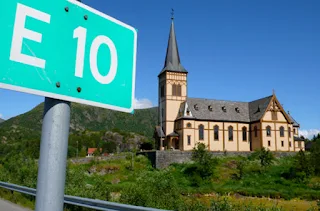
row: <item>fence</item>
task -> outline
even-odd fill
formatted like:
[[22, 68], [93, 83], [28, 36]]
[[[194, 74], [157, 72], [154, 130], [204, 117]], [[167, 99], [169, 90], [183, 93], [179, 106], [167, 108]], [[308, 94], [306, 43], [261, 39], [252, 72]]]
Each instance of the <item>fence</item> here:
[[[110, 211], [165, 211], [159, 209], [136, 206], [123, 204], [105, 201], [101, 200], [91, 199], [65, 195], [64, 198], [64, 203], [67, 204], [74, 205], [82, 207], [90, 208], [95, 210]], [[29, 195], [36, 196], [36, 189], [34, 189], [26, 187], [8, 183], [2, 182], [0, 182], [0, 187], [6, 189], [10, 190]]]

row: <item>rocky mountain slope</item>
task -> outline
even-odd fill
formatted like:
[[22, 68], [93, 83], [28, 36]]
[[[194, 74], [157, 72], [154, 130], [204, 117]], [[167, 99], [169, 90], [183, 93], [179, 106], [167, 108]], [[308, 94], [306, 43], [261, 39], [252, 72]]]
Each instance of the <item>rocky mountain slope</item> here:
[[[157, 113], [157, 107], [146, 109], [135, 110], [135, 114], [131, 114], [105, 109], [73, 103], [71, 105], [71, 116], [70, 131], [71, 133], [85, 131], [107, 131], [116, 129], [127, 132], [132, 132], [143, 135], [149, 138], [153, 136], [154, 127], [157, 123], [158, 114]], [[0, 126], [0, 136], [4, 136], [10, 139], [20, 139], [25, 136], [34, 137], [39, 137], [41, 130], [44, 105], [43, 102], [28, 112], [10, 119], [4, 122]]]

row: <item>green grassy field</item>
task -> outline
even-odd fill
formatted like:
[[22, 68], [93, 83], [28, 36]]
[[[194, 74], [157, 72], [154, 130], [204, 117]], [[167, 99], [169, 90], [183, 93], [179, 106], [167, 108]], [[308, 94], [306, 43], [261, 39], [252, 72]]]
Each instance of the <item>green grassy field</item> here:
[[[96, 160], [86, 164], [76, 164], [68, 163], [66, 187], [66, 194], [83, 197], [99, 199], [136, 205], [175, 210], [224, 210], [228, 211], [239, 210], [318, 210], [317, 202], [320, 198], [320, 177], [313, 176], [303, 181], [299, 181], [291, 178], [287, 179], [283, 176], [288, 172], [294, 163], [294, 157], [288, 157], [274, 160], [273, 164], [266, 168], [262, 168], [258, 160], [241, 157], [222, 157], [214, 160], [213, 165], [212, 175], [201, 177], [195, 163], [174, 164], [167, 168], [162, 170], [153, 169], [148, 159], [142, 155], [136, 156], [132, 159], [131, 154], [127, 154], [127, 158], [100, 162]], [[14, 157], [16, 168], [10, 169], [13, 164], [9, 162], [0, 166], [0, 180], [28, 186], [35, 186], [37, 168], [34, 162], [22, 160]], [[34, 204], [34, 199], [17, 193], [12, 194], [8, 191], [0, 190], [1, 197], [31, 208]], [[88, 210], [71, 206], [66, 206], [65, 210]], [[26, 174], [25, 178], [19, 174]], [[28, 166], [23, 168], [20, 166]]]

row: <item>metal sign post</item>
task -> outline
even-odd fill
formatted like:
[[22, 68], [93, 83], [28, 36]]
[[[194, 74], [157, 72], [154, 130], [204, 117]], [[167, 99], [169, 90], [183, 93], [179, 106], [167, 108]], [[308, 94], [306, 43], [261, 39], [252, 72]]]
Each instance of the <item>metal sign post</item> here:
[[42, 129], [40, 152], [39, 166], [37, 183], [36, 202], [36, 211], [62, 211], [64, 203], [64, 194], [66, 170], [68, 142], [70, 118], [70, 103], [68, 102], [50, 98], [45, 98], [45, 104]]

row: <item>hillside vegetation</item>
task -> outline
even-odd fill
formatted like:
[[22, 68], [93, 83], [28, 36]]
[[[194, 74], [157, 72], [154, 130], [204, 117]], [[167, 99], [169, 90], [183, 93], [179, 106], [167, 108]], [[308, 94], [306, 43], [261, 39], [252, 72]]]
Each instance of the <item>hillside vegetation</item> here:
[[[320, 173], [318, 160], [320, 151], [320, 140], [310, 153], [301, 152], [292, 157], [274, 158], [272, 153], [266, 150], [257, 151], [248, 157], [222, 157], [216, 158], [206, 151], [205, 145], [200, 145], [193, 151], [192, 162], [181, 164], [174, 164], [163, 170], [153, 169], [147, 158], [141, 155], [135, 156], [129, 153], [124, 156], [105, 161], [93, 160], [89, 163], [81, 164], [70, 161], [67, 169], [66, 194], [88, 198], [99, 199], [129, 204], [170, 210], [193, 211], [261, 211], [303, 210], [318, 211], [317, 199], [320, 199]], [[0, 180], [35, 188], [37, 172], [37, 162], [19, 153], [0, 159]], [[34, 197], [27, 196], [0, 189], [0, 197], [34, 208]], [[67, 205], [65, 211], [88, 211], [91, 210]]]
[[[147, 109], [135, 110], [135, 114], [131, 114], [105, 109], [73, 103], [71, 105], [71, 115], [70, 132], [73, 133], [87, 131], [106, 131], [116, 129], [127, 132], [132, 132], [143, 135], [147, 137], [152, 138], [155, 125], [156, 125], [158, 116], [156, 107]], [[8, 139], [19, 139], [19, 137], [36, 138], [40, 137], [44, 104], [42, 103], [28, 112], [10, 119], [4, 122], [0, 126], [0, 137], [4, 136]]]

